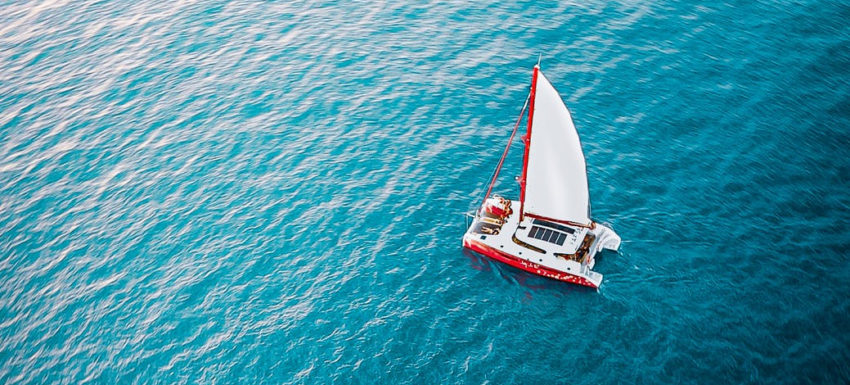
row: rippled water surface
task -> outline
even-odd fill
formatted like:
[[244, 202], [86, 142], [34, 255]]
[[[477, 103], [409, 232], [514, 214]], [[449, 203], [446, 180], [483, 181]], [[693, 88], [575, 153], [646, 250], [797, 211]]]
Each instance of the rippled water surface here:
[[[502, 2], [217, 2], [133, 1], [0, 2], [0, 383], [246, 383], [841, 383], [850, 381], [850, 180], [850, 6], [840, 1], [747, 1], [541, 2], [519, 5]], [[542, 67], [572, 109], [587, 158], [595, 220], [611, 223], [624, 240], [620, 253], [603, 253], [596, 267], [606, 278], [599, 292], [539, 278], [461, 250], [465, 213], [476, 205], [522, 105], [538, 53], [543, 55]], [[515, 145], [496, 191], [515, 198], [522, 154]]]

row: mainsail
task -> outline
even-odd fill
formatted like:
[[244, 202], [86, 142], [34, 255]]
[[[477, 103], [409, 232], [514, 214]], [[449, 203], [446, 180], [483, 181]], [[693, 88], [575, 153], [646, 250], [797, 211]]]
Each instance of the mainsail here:
[[579, 138], [569, 111], [556, 90], [536, 66], [533, 79], [528, 132], [525, 137], [526, 149], [522, 185], [522, 214], [558, 222], [588, 226], [592, 223], [590, 219], [588, 183], [585, 161]]

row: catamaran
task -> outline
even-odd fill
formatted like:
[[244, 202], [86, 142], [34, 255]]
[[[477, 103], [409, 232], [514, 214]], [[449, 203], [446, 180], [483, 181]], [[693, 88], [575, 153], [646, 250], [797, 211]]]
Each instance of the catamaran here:
[[[570, 113], [559, 94], [541, 71], [538, 63], [533, 70], [530, 92], [475, 217], [463, 238], [463, 246], [493, 259], [534, 274], [558, 280], [596, 288], [600, 286], [603, 275], [592, 270], [595, 265], [595, 256], [601, 249], [618, 250], [622, 239], [610, 228], [592, 220], [585, 160], [578, 135]], [[524, 145], [523, 169], [520, 179], [520, 200], [510, 200], [491, 193], [523, 115], [528, 107], [527, 132], [522, 138]]]

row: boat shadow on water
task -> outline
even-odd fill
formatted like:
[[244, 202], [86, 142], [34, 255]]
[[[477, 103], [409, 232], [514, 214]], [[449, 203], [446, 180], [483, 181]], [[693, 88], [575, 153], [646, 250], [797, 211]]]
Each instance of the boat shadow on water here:
[[506, 264], [500, 263], [466, 248], [462, 248], [462, 252], [468, 259], [472, 268], [479, 271], [487, 273], [493, 273], [508, 282], [517, 284], [534, 292], [555, 291], [560, 294], [577, 293], [598, 293], [598, 290], [593, 288], [550, 279], [533, 274], [511, 266]]

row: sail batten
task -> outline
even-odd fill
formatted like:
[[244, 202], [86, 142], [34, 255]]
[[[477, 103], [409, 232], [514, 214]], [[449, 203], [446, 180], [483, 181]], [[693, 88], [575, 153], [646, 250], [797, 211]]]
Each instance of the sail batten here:
[[539, 69], [534, 68], [532, 102], [529, 112], [529, 122], [524, 160], [521, 197], [521, 213], [553, 219], [557, 221], [589, 226], [591, 222], [589, 216], [589, 194], [585, 160], [581, 147], [580, 141], [569, 111], [556, 90]]

